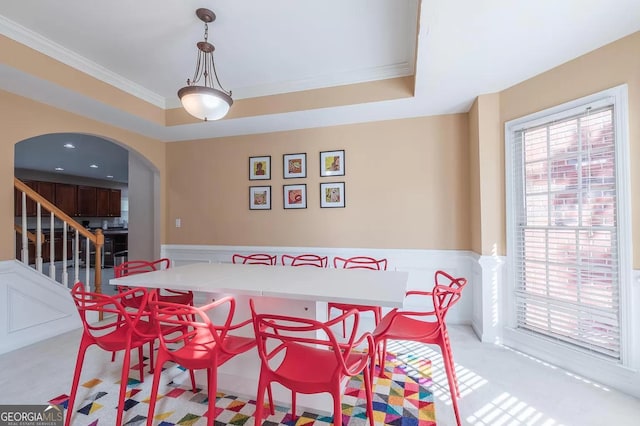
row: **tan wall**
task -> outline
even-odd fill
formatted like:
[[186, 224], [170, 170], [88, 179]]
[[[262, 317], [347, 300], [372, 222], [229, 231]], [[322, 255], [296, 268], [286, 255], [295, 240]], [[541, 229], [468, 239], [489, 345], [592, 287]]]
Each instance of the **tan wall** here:
[[[48, 133], [71, 132], [92, 134], [106, 138], [138, 152], [149, 160], [159, 171], [161, 177], [165, 176], [165, 150], [166, 144], [111, 126], [85, 118], [14, 95], [0, 90], [0, 115], [2, 122], [0, 137], [0, 206], [13, 206], [14, 145], [27, 138]], [[0, 208], [0, 260], [15, 259], [13, 207], [9, 208]], [[165, 182], [162, 178], [161, 189], [164, 194]], [[165, 212], [165, 203], [161, 202], [162, 212]]]
[[480, 177], [479, 152], [480, 147], [479, 132], [479, 110], [478, 99], [476, 99], [469, 112], [469, 190], [470, 198], [469, 202], [470, 208], [470, 226], [471, 250], [476, 253], [482, 253], [482, 234], [481, 211]]
[[[470, 249], [469, 210], [468, 120], [467, 114], [458, 114], [244, 136], [167, 144], [168, 217], [167, 242], [171, 244], [197, 244], [390, 248], [452, 249]], [[319, 178], [319, 151], [345, 149], [346, 176], [342, 177]], [[346, 187], [346, 208], [320, 209], [319, 204], [319, 183], [344, 180]], [[283, 179], [282, 154], [307, 152], [307, 179]], [[307, 183], [307, 210], [283, 210], [283, 184]], [[272, 211], [250, 211], [248, 206], [249, 188], [253, 185], [272, 185]], [[270, 181], [248, 181], [248, 157], [271, 155], [272, 165]], [[174, 228], [175, 218], [181, 218], [182, 228]]]
[[[629, 129], [632, 211], [632, 240], [634, 248], [633, 263], [635, 269], [640, 269], [640, 86], [640, 31], [537, 76], [500, 93], [500, 119], [501, 123], [578, 98], [604, 90], [624, 83], [628, 83], [629, 115]], [[496, 205], [496, 213], [500, 209]]]
[[505, 189], [504, 178], [505, 174], [504, 151], [504, 141], [502, 137], [499, 109], [500, 105], [498, 94], [480, 95], [477, 100], [478, 108], [478, 135], [479, 143], [477, 165], [479, 172], [480, 197], [481, 203], [480, 211], [481, 233], [482, 237], [480, 253], [484, 255], [506, 255], [505, 202]]

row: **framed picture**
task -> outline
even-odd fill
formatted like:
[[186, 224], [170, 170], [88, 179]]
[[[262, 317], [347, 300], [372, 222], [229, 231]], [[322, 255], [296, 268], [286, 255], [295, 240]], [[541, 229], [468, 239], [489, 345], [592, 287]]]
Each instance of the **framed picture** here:
[[344, 150], [337, 150], [335, 151], [328, 151], [320, 152], [320, 177], [331, 176], [345, 176], [345, 154]]
[[296, 185], [283, 185], [283, 189], [284, 209], [303, 209], [307, 207], [306, 184], [300, 184]]
[[270, 180], [271, 166], [271, 156], [262, 156], [258, 157], [249, 157], [249, 180]]
[[341, 208], [345, 207], [345, 182], [332, 182], [330, 183], [320, 183], [320, 204], [321, 208]]
[[285, 154], [283, 157], [283, 170], [285, 179], [292, 178], [306, 178], [306, 153], [298, 153], [296, 154]]
[[271, 186], [250, 186], [249, 189], [249, 206], [250, 210], [271, 210]]

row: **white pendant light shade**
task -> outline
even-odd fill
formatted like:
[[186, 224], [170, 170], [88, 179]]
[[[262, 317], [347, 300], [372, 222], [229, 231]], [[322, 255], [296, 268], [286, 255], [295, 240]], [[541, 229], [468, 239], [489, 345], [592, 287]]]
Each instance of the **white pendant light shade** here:
[[232, 98], [223, 92], [209, 87], [199, 86], [187, 86], [182, 88], [178, 91], [178, 95], [185, 110], [191, 115], [201, 120], [208, 121], [221, 119], [227, 114], [233, 102]]

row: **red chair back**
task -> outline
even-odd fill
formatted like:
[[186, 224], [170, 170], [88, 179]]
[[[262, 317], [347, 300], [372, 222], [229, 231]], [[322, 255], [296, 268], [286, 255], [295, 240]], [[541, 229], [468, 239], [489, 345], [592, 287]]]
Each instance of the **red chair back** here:
[[239, 263], [244, 264], [255, 264], [272, 265], [270, 266], [276, 265], [277, 259], [277, 255], [272, 255], [260, 253], [246, 255], [236, 254], [232, 255], [232, 263], [237, 264]]
[[450, 308], [460, 300], [462, 291], [467, 283], [467, 278], [456, 278], [443, 271], [435, 271], [435, 282], [432, 291], [411, 290], [406, 292], [406, 297], [429, 297], [434, 310], [417, 311], [401, 310], [395, 309], [388, 313], [380, 322], [373, 333], [376, 346], [379, 352], [378, 359], [380, 366], [380, 376], [384, 376], [384, 364], [386, 357], [386, 347], [388, 339], [413, 341], [428, 344], [437, 344], [441, 349], [442, 357], [449, 385], [455, 417], [459, 426], [461, 422], [457, 400], [460, 394], [445, 318]]
[[[138, 322], [143, 318], [147, 302], [147, 291], [143, 288], [136, 288], [114, 295], [108, 295], [86, 291], [82, 282], [77, 282], [72, 289], [71, 294], [82, 322], [85, 335], [92, 340], [92, 344], [95, 344], [107, 351], [116, 351], [124, 349], [127, 332], [134, 337], [140, 338], [141, 332], [136, 333]], [[91, 322], [88, 317], [89, 311], [103, 316], [105, 320], [98, 322]], [[126, 308], [133, 299], [138, 307], [135, 312]]]
[[[192, 371], [192, 384], [195, 389], [195, 381], [193, 377], [193, 369], [207, 369], [208, 408], [207, 425], [212, 426], [214, 423], [216, 410], [215, 405], [216, 400], [217, 368], [229, 359], [254, 347], [255, 338], [235, 336], [228, 332], [252, 324], [250, 319], [234, 325], [232, 323], [235, 310], [235, 300], [231, 297], [224, 297], [202, 307], [198, 307], [159, 300], [156, 295], [151, 294], [149, 304], [159, 334], [160, 346], [158, 350], [156, 370], [161, 371], [165, 362], [172, 361]], [[153, 419], [159, 384], [160, 375], [156, 374], [153, 381], [149, 404], [148, 419]], [[214, 324], [210, 318], [210, 312], [215, 311], [227, 312], [223, 323]], [[170, 334], [160, 332], [163, 328], [176, 330]]]
[[[440, 270], [435, 272], [435, 285], [432, 291], [432, 299], [435, 313], [440, 323], [444, 323], [446, 315], [449, 309], [459, 301], [461, 297], [463, 288], [467, 285], [467, 278], [456, 278], [443, 271]], [[443, 283], [443, 279], [448, 281], [448, 283]], [[406, 294], [410, 295], [411, 291]]]
[[169, 258], [161, 258], [150, 262], [151, 266], [153, 266], [154, 270], [161, 270], [170, 268], [171, 264], [171, 262]]
[[[115, 424], [123, 424], [122, 420], [130, 362], [130, 349], [138, 348], [140, 380], [144, 381], [142, 347], [146, 343], [151, 344], [156, 337], [148, 320], [149, 314], [145, 311], [147, 304], [147, 293], [145, 289], [137, 288], [122, 292], [112, 296], [103, 294], [86, 291], [83, 282], [76, 282], [71, 291], [71, 295], [76, 306], [83, 325], [83, 331], [78, 352], [67, 409], [65, 424], [69, 425], [74, 412], [74, 404], [79, 384], [84, 358], [88, 347], [95, 345], [107, 351], [124, 351], [124, 355], [118, 400], [118, 405]], [[104, 317], [103, 321], [95, 323], [89, 320], [88, 315], [90, 311]], [[133, 305], [133, 300], [137, 306], [134, 311], [126, 308]], [[150, 363], [153, 364], [153, 351], [150, 351]]]
[[[195, 369], [203, 369], [211, 366], [211, 362], [217, 358], [226, 360], [234, 353], [226, 348], [225, 340], [230, 329], [235, 311], [235, 299], [231, 297], [225, 297], [218, 299], [202, 308], [177, 303], [159, 301], [156, 294], [150, 296], [149, 304], [155, 323], [157, 327], [175, 328], [178, 332], [168, 335], [159, 335], [161, 349], [170, 355], [176, 362], [185, 367]], [[214, 311], [226, 312], [226, 317], [223, 323], [214, 324], [206, 312]]]
[[114, 277], [117, 278], [123, 277], [136, 274], [148, 272], [156, 270], [156, 269], [152, 262], [144, 260], [131, 260], [123, 263], [114, 267]]
[[282, 265], [287, 266], [313, 266], [322, 268], [327, 267], [328, 261], [328, 256], [321, 256], [313, 254], [305, 254], [294, 256], [285, 254], [281, 256], [281, 261]]
[[336, 256], [333, 260], [334, 268], [353, 269], [360, 269], [383, 270], [387, 270], [387, 258], [380, 259], [376, 259], [371, 257], [365, 256], [358, 256], [347, 258], [340, 257]]
[[[276, 382], [292, 391], [292, 416], [295, 421], [296, 403], [296, 393], [301, 392], [306, 394], [327, 392], [332, 395], [334, 402], [334, 425], [341, 425], [340, 384], [344, 378], [362, 373], [367, 401], [367, 413], [371, 426], [373, 426], [371, 375], [369, 368], [375, 354], [372, 335], [366, 332], [357, 338], [359, 314], [355, 309], [325, 323], [312, 319], [257, 312], [252, 298], [250, 304], [258, 354], [261, 360], [261, 366], [255, 416], [255, 424], [262, 424], [264, 394], [272, 382]], [[339, 322], [348, 322], [351, 326], [347, 339], [341, 343], [336, 339], [331, 327]], [[368, 343], [365, 350], [355, 348], [365, 342]]]

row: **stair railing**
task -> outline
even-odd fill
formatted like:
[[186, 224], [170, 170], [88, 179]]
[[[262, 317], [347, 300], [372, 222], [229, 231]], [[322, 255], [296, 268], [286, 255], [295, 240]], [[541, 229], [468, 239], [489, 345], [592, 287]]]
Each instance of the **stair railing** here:
[[[17, 178], [14, 177], [14, 186], [20, 195], [21, 209], [21, 225], [15, 224], [16, 240], [21, 242], [19, 257], [17, 248], [16, 258], [29, 266], [29, 241], [34, 242], [34, 267], [39, 273], [44, 273], [44, 267], [42, 248], [48, 237], [49, 249], [48, 276], [52, 279], [59, 282], [70, 289], [76, 281], [80, 281], [80, 255], [81, 247], [86, 248], [83, 252], [84, 257], [85, 273], [84, 282], [87, 289], [101, 294], [102, 278], [102, 251], [104, 244], [104, 236], [101, 229], [97, 229], [95, 234], [85, 228], [68, 215]], [[60, 279], [57, 279], [56, 262], [56, 242], [55, 233], [57, 228], [62, 228], [62, 263]], [[36, 204], [36, 218], [35, 232], [28, 231], [27, 208], [27, 200], [33, 200]], [[69, 233], [71, 233], [73, 276], [73, 281], [69, 281], [68, 267]], [[42, 230], [43, 209], [49, 212], [49, 228]], [[94, 276], [92, 281], [90, 271], [92, 250], [94, 259]], [[93, 290], [91, 285], [93, 281]]]

